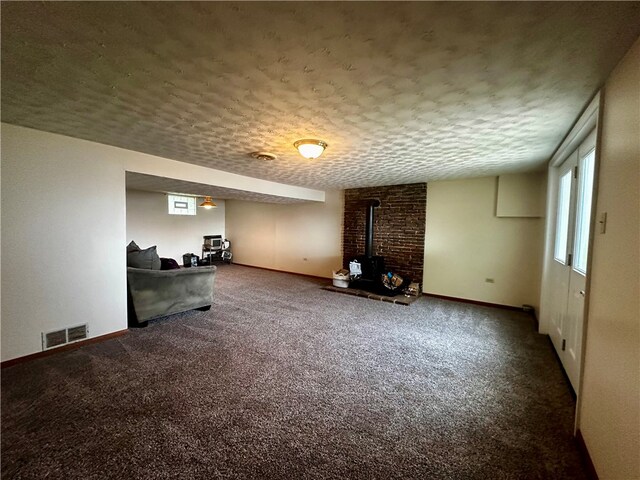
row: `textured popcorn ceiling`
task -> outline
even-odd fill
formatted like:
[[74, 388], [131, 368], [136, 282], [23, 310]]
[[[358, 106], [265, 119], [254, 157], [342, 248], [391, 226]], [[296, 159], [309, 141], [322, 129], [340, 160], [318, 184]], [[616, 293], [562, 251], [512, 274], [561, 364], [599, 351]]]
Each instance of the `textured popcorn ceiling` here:
[[[342, 188], [418, 182], [523, 171], [541, 167], [617, 62], [640, 33], [639, 2], [465, 3], [291, 3], [145, 3], [3, 2], [2, 7], [2, 120], [8, 122], [264, 179], [314, 188]], [[324, 155], [315, 161], [304, 160], [291, 146], [295, 140], [314, 136], [330, 143]], [[254, 150], [267, 150], [279, 156], [274, 162], [257, 161], [247, 155]]]

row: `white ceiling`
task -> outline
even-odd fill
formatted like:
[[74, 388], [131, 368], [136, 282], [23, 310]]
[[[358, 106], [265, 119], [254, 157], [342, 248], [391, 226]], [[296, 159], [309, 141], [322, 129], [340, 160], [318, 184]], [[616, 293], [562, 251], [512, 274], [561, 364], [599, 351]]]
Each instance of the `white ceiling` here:
[[[640, 32], [640, 2], [636, 2], [352, 3], [272, 2], [206, 3], [183, 2], [2, 2], [2, 121], [82, 138], [204, 166], [273, 181], [321, 189], [407, 183], [525, 171], [540, 167], [551, 155], [586, 104]], [[324, 139], [330, 145], [323, 156], [313, 161], [304, 160], [291, 146], [295, 140], [309, 137]], [[254, 150], [267, 150], [279, 156], [274, 162], [257, 161], [247, 155]]]

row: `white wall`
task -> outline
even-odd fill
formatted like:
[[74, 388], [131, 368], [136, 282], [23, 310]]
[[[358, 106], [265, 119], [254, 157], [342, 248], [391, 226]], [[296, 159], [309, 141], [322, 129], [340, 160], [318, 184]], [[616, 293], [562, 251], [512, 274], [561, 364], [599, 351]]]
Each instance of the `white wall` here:
[[105, 149], [94, 148], [92, 143], [14, 126], [2, 124], [2, 294], [2, 361], [41, 351], [41, 332], [88, 322], [90, 338], [127, 328], [124, 240], [125, 236], [125, 173], [122, 160]]
[[317, 190], [250, 177], [173, 160], [126, 150], [120, 149], [127, 171], [181, 180], [189, 182], [219, 186], [234, 189], [284, 197], [321, 202], [325, 200], [325, 191]]
[[579, 402], [578, 425], [600, 479], [640, 479], [640, 168], [640, 39], [616, 68], [605, 84], [596, 215], [607, 212], [607, 233], [594, 235], [583, 380]]
[[[541, 270], [544, 220], [540, 218], [496, 218], [497, 177], [486, 177], [463, 180], [431, 182], [427, 184], [427, 211], [423, 292], [518, 307], [527, 304], [538, 308]], [[487, 278], [494, 279], [494, 283], [486, 283]], [[545, 178], [537, 176], [542, 183]]]
[[333, 270], [341, 268], [342, 262], [342, 221], [344, 201], [343, 191], [326, 191], [325, 203], [283, 204], [270, 204], [232, 200], [228, 200], [226, 206], [226, 222], [227, 238], [232, 242], [233, 262], [291, 272], [330, 278]]
[[182, 255], [186, 253], [193, 253], [200, 256], [204, 235], [220, 235], [225, 238], [225, 200], [213, 199], [218, 207], [210, 210], [197, 208], [196, 216], [168, 215], [167, 194], [132, 190], [126, 190], [126, 233], [127, 243], [133, 239], [142, 249], [156, 244], [159, 256], [173, 258], [182, 266]]

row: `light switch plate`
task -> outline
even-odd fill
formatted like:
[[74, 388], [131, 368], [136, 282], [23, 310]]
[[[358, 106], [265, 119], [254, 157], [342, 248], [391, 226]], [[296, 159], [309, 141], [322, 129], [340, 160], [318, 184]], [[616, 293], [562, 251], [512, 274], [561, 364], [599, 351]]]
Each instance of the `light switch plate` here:
[[598, 221], [598, 225], [599, 233], [602, 234], [606, 233], [607, 214], [608, 213], [604, 212], [599, 215]]

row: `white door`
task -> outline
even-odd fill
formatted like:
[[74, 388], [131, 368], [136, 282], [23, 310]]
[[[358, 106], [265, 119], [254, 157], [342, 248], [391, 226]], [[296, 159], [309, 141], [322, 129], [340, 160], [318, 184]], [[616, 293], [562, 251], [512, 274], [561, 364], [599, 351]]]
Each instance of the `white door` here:
[[553, 268], [554, 290], [552, 310], [552, 325], [551, 338], [574, 389], [578, 393], [581, 364], [581, 355], [586, 289], [587, 262], [590, 233], [595, 164], [595, 130], [585, 140], [576, 151], [572, 153], [559, 169], [558, 198], [556, 213], [556, 225]]
[[572, 231], [574, 212], [573, 205], [575, 197], [576, 182], [574, 177], [578, 161], [577, 151], [570, 155], [560, 167], [558, 172], [557, 199], [555, 226], [554, 259], [551, 269], [551, 277], [553, 281], [552, 292], [551, 321], [552, 325], [550, 336], [554, 346], [562, 361], [565, 344], [565, 333], [567, 329], [567, 309], [569, 285], [571, 274], [571, 255], [569, 245], [569, 240], [573, 235]]

